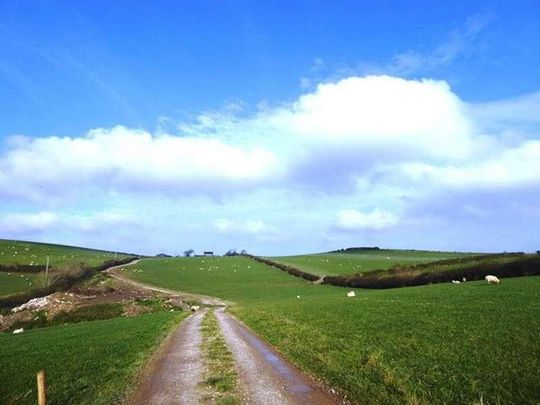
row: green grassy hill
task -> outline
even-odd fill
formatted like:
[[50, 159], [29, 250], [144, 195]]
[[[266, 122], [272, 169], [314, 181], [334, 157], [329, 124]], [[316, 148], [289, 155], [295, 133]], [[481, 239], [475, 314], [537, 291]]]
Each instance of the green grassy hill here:
[[[84, 263], [91, 266], [98, 265], [109, 259], [115, 259], [115, 252], [78, 247], [32, 242], [6, 240], [0, 239], [0, 265], [12, 265], [17, 264], [35, 266], [45, 266], [48, 255], [51, 268], [59, 268]], [[120, 258], [128, 256], [126, 253], [118, 253], [116, 258]]]
[[281, 263], [293, 266], [303, 271], [320, 276], [331, 275], [337, 275], [359, 273], [368, 273], [374, 270], [384, 270], [399, 266], [407, 266], [422, 263], [427, 263], [447, 259], [451, 259], [475, 255], [474, 253], [452, 252], [444, 252], [413, 250], [402, 250], [381, 249], [377, 250], [365, 250], [352, 253], [344, 252], [339, 252], [292, 256], [270, 257], [271, 260]]
[[4, 296], [27, 291], [44, 286], [44, 270], [49, 256], [49, 268], [51, 277], [78, 269], [83, 265], [88, 266], [97, 266], [108, 260], [126, 258], [128, 254], [68, 246], [22, 241], [0, 240], [0, 296]]
[[359, 402], [384, 403], [538, 403], [540, 388], [540, 345], [537, 338], [540, 333], [540, 276], [504, 279], [500, 286], [487, 285], [483, 282], [469, 282], [456, 285], [450, 283], [388, 290], [356, 290], [356, 298], [346, 298], [347, 289], [310, 283], [244, 257], [143, 260], [135, 267], [124, 270], [130, 277], [145, 282], [174, 289], [215, 296], [237, 303], [229, 310], [304, 370], [340, 389], [347, 397]]
[[25, 291], [38, 287], [42, 287], [44, 284], [44, 277], [43, 273], [20, 273], [0, 272], [0, 297]]

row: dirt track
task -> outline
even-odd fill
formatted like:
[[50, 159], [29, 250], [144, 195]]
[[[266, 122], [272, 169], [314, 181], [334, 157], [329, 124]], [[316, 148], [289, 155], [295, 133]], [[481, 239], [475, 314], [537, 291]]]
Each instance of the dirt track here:
[[208, 306], [219, 306], [223, 307], [227, 304], [217, 298], [177, 291], [158, 287], [135, 281], [127, 277], [119, 271], [121, 269], [125, 267], [134, 265], [140, 261], [136, 260], [124, 265], [112, 267], [105, 271], [106, 274], [119, 281], [144, 289], [158, 292], [166, 294], [186, 300], [196, 301]]
[[[262, 404], [266, 405], [283, 404], [333, 404], [344, 403], [341, 399], [326, 392], [317, 386], [297, 368], [282, 357], [244, 325], [229, 314], [225, 312], [224, 303], [218, 299], [159, 288], [136, 282], [120, 274], [114, 268], [107, 271], [110, 276], [129, 284], [139, 287], [183, 298], [192, 297], [208, 305], [223, 307], [214, 310], [227, 345], [235, 358], [235, 365], [239, 374], [241, 395], [241, 404]], [[129, 403], [138, 404], [197, 404], [201, 402], [201, 392], [204, 367], [200, 347], [201, 340], [200, 325], [205, 312], [213, 309], [204, 309], [184, 320], [181, 324], [164, 343], [146, 370], [146, 376], [140, 386], [138, 391]]]

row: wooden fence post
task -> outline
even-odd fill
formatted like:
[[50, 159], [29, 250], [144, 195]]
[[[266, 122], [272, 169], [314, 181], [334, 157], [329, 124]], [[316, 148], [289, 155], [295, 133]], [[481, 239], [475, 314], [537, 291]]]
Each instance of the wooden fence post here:
[[37, 374], [37, 381], [38, 401], [38, 405], [46, 405], [47, 403], [47, 397], [46, 374], [44, 370], [40, 370]]

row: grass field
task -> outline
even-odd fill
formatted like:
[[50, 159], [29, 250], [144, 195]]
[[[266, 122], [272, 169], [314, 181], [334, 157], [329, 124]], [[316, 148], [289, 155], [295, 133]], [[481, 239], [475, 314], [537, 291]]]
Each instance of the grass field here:
[[536, 403], [540, 400], [540, 317], [540, 277], [506, 278], [500, 286], [490, 286], [482, 282], [471, 282], [455, 285], [450, 283], [388, 290], [356, 290], [357, 298], [346, 298], [346, 290], [329, 286], [317, 286], [245, 258], [191, 258], [187, 259], [146, 260], [125, 272], [135, 279], [170, 288], [216, 296], [238, 303], [229, 309], [260, 335], [303, 369], [327, 381], [357, 402], [386, 403]]
[[[0, 265], [22, 264], [27, 265], [46, 265], [47, 255], [49, 258], [51, 267], [57, 268], [84, 263], [90, 266], [94, 266], [115, 258], [115, 252], [106, 251], [59, 245], [30, 242], [6, 240], [0, 239]], [[127, 257], [124, 254], [117, 254], [117, 258]]]
[[157, 344], [161, 341], [168, 331], [187, 315], [180, 312], [160, 312], [131, 318], [120, 318], [44, 328], [27, 331], [18, 335], [0, 334], [0, 404], [36, 404], [35, 376], [37, 371], [43, 369], [47, 370], [49, 387], [49, 402], [53, 404], [106, 404], [117, 403], [121, 399], [139, 367]]
[[474, 253], [447, 252], [404, 250], [396, 250], [382, 249], [380, 250], [369, 250], [352, 253], [327, 253], [292, 256], [270, 257], [271, 260], [293, 266], [303, 271], [320, 276], [360, 273], [367, 273], [374, 270], [384, 270], [398, 266], [407, 266], [415, 264], [431, 262], [446, 259], [450, 259], [474, 255]]
[[0, 272], [0, 296], [8, 295], [29, 290], [29, 289], [43, 286], [44, 282], [44, 277], [42, 273], [35, 274], [33, 273], [14, 273]]
[[295, 297], [300, 292], [307, 290], [318, 290], [313, 286], [273, 268], [255, 262], [245, 257], [214, 257], [212, 258], [191, 258], [181, 259], [177, 258], [142, 260], [135, 266], [126, 267], [125, 271], [127, 275], [137, 280], [159, 286], [218, 297], [226, 300], [247, 302], [265, 300], [269, 297], [276, 299]]

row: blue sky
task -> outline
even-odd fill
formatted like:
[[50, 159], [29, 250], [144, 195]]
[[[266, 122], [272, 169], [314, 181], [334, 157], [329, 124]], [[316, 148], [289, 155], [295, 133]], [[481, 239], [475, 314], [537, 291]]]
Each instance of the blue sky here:
[[60, 242], [147, 253], [179, 253], [186, 249], [225, 251], [232, 247], [262, 254], [288, 254], [374, 244], [388, 247], [494, 251], [539, 249], [540, 203], [540, 41], [540, 6], [534, 1], [397, 2], [231, 1], [92, 2], [0, 1], [0, 237]]

